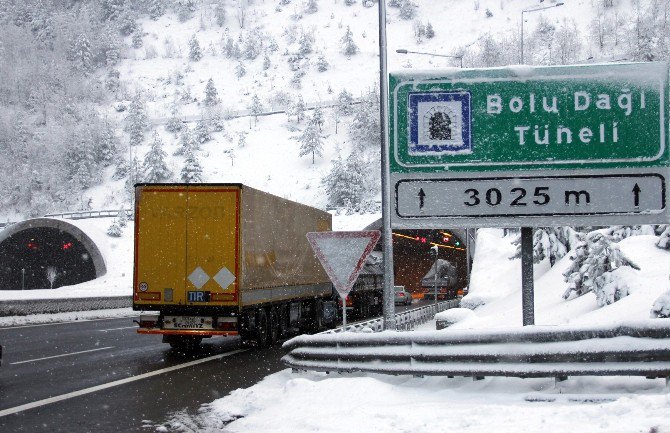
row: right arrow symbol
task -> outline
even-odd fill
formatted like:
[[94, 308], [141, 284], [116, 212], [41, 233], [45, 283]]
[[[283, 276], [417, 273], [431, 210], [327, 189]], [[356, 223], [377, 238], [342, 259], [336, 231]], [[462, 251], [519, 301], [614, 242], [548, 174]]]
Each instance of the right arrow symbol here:
[[423, 189], [421, 188], [418, 194], [419, 200], [419, 206], [421, 210], [424, 206], [424, 199], [426, 194], [425, 193]]
[[634, 194], [634, 205], [636, 208], [639, 207], [639, 195], [641, 191], [641, 190], [638, 184], [636, 183], [632, 191]]

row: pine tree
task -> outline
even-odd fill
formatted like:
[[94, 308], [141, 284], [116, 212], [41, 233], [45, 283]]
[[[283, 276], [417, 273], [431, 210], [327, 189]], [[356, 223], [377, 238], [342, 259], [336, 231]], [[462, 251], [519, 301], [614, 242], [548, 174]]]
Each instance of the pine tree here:
[[193, 137], [194, 141], [198, 147], [202, 144], [211, 140], [212, 139], [209, 126], [205, 119], [200, 119], [197, 123], [195, 128], [193, 132]]
[[107, 235], [111, 237], [121, 237], [122, 233], [122, 230], [115, 218], [110, 225], [107, 230]]
[[329, 66], [329, 64], [324, 55], [323, 54], [318, 57], [316, 65], [317, 65], [317, 70], [320, 72], [324, 72], [328, 70]]
[[201, 60], [203, 56], [200, 46], [195, 34], [189, 39], [189, 60], [196, 62]]
[[414, 3], [410, 0], [400, 0], [400, 7], [399, 5], [400, 13], [400, 17], [405, 20], [409, 20], [414, 18], [416, 12]]
[[174, 155], [186, 155], [187, 151], [193, 151], [197, 147], [194, 141], [193, 135], [188, 127], [184, 127], [180, 136], [179, 142], [179, 146], [174, 153]]
[[300, 36], [299, 43], [299, 53], [304, 56], [305, 55], [312, 53], [313, 49], [312, 46], [313, 40], [312, 42], [312, 37], [308, 34], [304, 32], [302, 32]]
[[217, 105], [219, 101], [218, 98], [218, 93], [216, 89], [212, 78], [210, 78], [206, 84], [205, 93], [205, 97], [204, 104], [209, 107]]
[[318, 125], [311, 118], [305, 129], [297, 139], [300, 144], [299, 156], [301, 157], [311, 153], [312, 157], [312, 164], [315, 164], [315, 157], [317, 156], [321, 157], [323, 148], [323, 138], [320, 133]]
[[126, 6], [121, 13], [117, 21], [118, 25], [119, 31], [123, 36], [128, 36], [135, 32], [137, 28], [137, 24], [135, 20], [134, 14], [130, 7], [131, 6]]
[[291, 110], [292, 114], [296, 117], [296, 122], [300, 123], [304, 117], [304, 113], [306, 109], [305, 103], [301, 94], [298, 94], [298, 98], [291, 104]]
[[144, 181], [148, 183], [158, 183], [166, 181], [172, 176], [172, 172], [168, 167], [166, 161], [167, 155], [163, 149], [163, 143], [158, 134], [154, 132], [153, 142], [149, 151], [144, 158], [142, 169]]
[[218, 0], [215, 7], [214, 11], [216, 22], [219, 27], [223, 27], [226, 21], [226, 9], [223, 0]]
[[122, 227], [126, 227], [127, 225], [128, 218], [126, 213], [124, 209], [120, 209], [118, 213], [117, 212], [116, 222], [117, 220], [119, 226]]
[[202, 168], [195, 153], [191, 149], [187, 149], [185, 154], [185, 158], [184, 165], [181, 171], [181, 180], [186, 183], [198, 183], [202, 182]]
[[266, 70], [270, 69], [271, 65], [271, 62], [269, 57], [266, 53], [263, 60], [263, 70]]
[[77, 38], [72, 49], [72, 55], [75, 66], [75, 68], [86, 75], [93, 71], [94, 65], [93, 55], [91, 51], [91, 45], [89, 39], [85, 34], [81, 33]]
[[319, 131], [322, 131], [322, 128], [325, 120], [324, 119], [323, 111], [318, 107], [316, 107], [313, 111], [313, 113], [311, 121], [312, 122], [316, 125], [317, 125]]
[[148, 125], [148, 119], [141, 94], [138, 91], [135, 95], [128, 109], [128, 114], [125, 119], [125, 130], [129, 133], [131, 146], [136, 146], [142, 144], [145, 137], [144, 133]]
[[257, 124], [257, 120], [259, 113], [260, 115], [263, 111], [263, 106], [257, 94], [254, 94], [251, 101], [249, 108], [250, 111], [254, 118], [255, 125]]
[[148, 0], [147, 8], [147, 12], [152, 20], [156, 20], [160, 17], [165, 13], [165, 5], [163, 0]]
[[427, 39], [431, 39], [434, 38], [435, 34], [435, 32], [431, 23], [429, 22], [427, 22], [425, 30], [425, 34]]
[[306, 13], [311, 14], [315, 13], [318, 11], [318, 7], [317, 0], [307, 0], [305, 11]]
[[95, 160], [99, 163], [106, 167], [111, 165], [114, 161], [119, 151], [119, 145], [120, 145], [118, 137], [114, 134], [114, 129], [111, 124], [105, 123], [102, 128], [95, 141]]
[[238, 63], [235, 69], [235, 74], [237, 78], [240, 78], [246, 75], [246, 70], [242, 62], [238, 62]]
[[352, 114], [353, 96], [345, 88], [338, 94], [337, 101], [337, 105], [336, 109], [340, 115], [345, 116]]
[[362, 164], [357, 156], [352, 153], [344, 162], [339, 154], [338, 159], [334, 161], [330, 172], [321, 181], [328, 197], [328, 202], [330, 206], [341, 207], [345, 206], [351, 208], [358, 207], [362, 200], [365, 190], [365, 179], [364, 174], [367, 170]]
[[353, 35], [350, 29], [350, 26], [347, 26], [345, 33], [341, 39], [342, 47], [342, 52], [348, 57], [356, 54], [359, 50], [357, 46], [353, 40]]

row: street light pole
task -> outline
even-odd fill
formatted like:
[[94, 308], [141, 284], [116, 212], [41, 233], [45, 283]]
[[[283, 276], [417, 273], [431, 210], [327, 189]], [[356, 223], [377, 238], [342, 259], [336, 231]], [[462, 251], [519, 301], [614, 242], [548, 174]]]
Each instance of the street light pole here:
[[435, 259], [434, 264], [434, 289], [435, 305], [437, 305], [438, 301], [437, 281], [438, 267], [438, 255], [439, 251], [438, 246], [435, 245], [431, 247], [431, 250], [433, 254]]
[[397, 49], [396, 52], [400, 54], [412, 54], [427, 55], [431, 56], [458, 59], [460, 63], [460, 68], [463, 68], [463, 55], [458, 56], [456, 55], [448, 55], [431, 53], [421, 52], [411, 51], [404, 49]]
[[521, 59], [520, 63], [524, 65], [524, 13], [529, 13], [557, 7], [564, 5], [563, 1], [552, 5], [538, 8], [530, 9], [525, 9], [521, 11], [521, 45]]
[[388, 86], [387, 57], [386, 16], [386, 0], [378, 0], [379, 37], [380, 79], [380, 114], [381, 146], [382, 227], [383, 262], [384, 270], [383, 305], [383, 324], [384, 330], [395, 330], [394, 275], [392, 234], [391, 229], [391, 197], [390, 174], [390, 158], [388, 142], [388, 127], [387, 123], [389, 91]]

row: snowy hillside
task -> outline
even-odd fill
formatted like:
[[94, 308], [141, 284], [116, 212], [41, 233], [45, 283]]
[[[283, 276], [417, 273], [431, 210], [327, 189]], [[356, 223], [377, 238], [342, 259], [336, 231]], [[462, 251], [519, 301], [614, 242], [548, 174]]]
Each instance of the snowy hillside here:
[[[114, 208], [130, 204], [130, 184], [139, 181], [171, 181], [242, 182], [285, 197], [323, 208], [333, 206], [374, 211], [379, 197], [378, 68], [377, 5], [370, 1], [340, 0], [93, 0], [64, 6], [58, 2], [6, 0], [0, 14], [3, 47], [0, 71], [3, 113], [1, 127], [4, 158], [0, 165], [1, 219], [13, 220], [63, 210]], [[415, 1], [389, 0], [387, 21], [389, 69], [457, 67], [485, 67], [518, 64], [521, 59], [521, 10], [547, 8], [524, 14], [523, 57], [528, 64], [560, 64], [628, 59], [645, 61], [667, 59], [667, 1], [602, 0], [567, 0], [563, 2], [531, 0]], [[322, 110], [317, 121], [305, 106], [337, 104]], [[250, 112], [257, 114], [271, 111], [289, 111], [271, 116], [230, 118]], [[398, 48], [455, 57], [395, 53]], [[368, 102], [351, 106], [343, 95]], [[331, 173], [330, 186], [321, 182]]]

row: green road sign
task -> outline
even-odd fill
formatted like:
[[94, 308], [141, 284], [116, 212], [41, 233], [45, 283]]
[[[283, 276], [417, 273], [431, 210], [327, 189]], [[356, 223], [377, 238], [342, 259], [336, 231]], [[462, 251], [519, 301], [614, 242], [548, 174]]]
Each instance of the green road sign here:
[[415, 227], [430, 223], [461, 222], [463, 226], [520, 226], [519, 217], [527, 218], [523, 225], [559, 225], [668, 222], [666, 181], [670, 158], [668, 150], [668, 65], [664, 63], [623, 64], [532, 68], [524, 66], [481, 70], [453, 70], [437, 73], [399, 73], [390, 75], [390, 170], [396, 193], [396, 210], [393, 221], [396, 226]]

